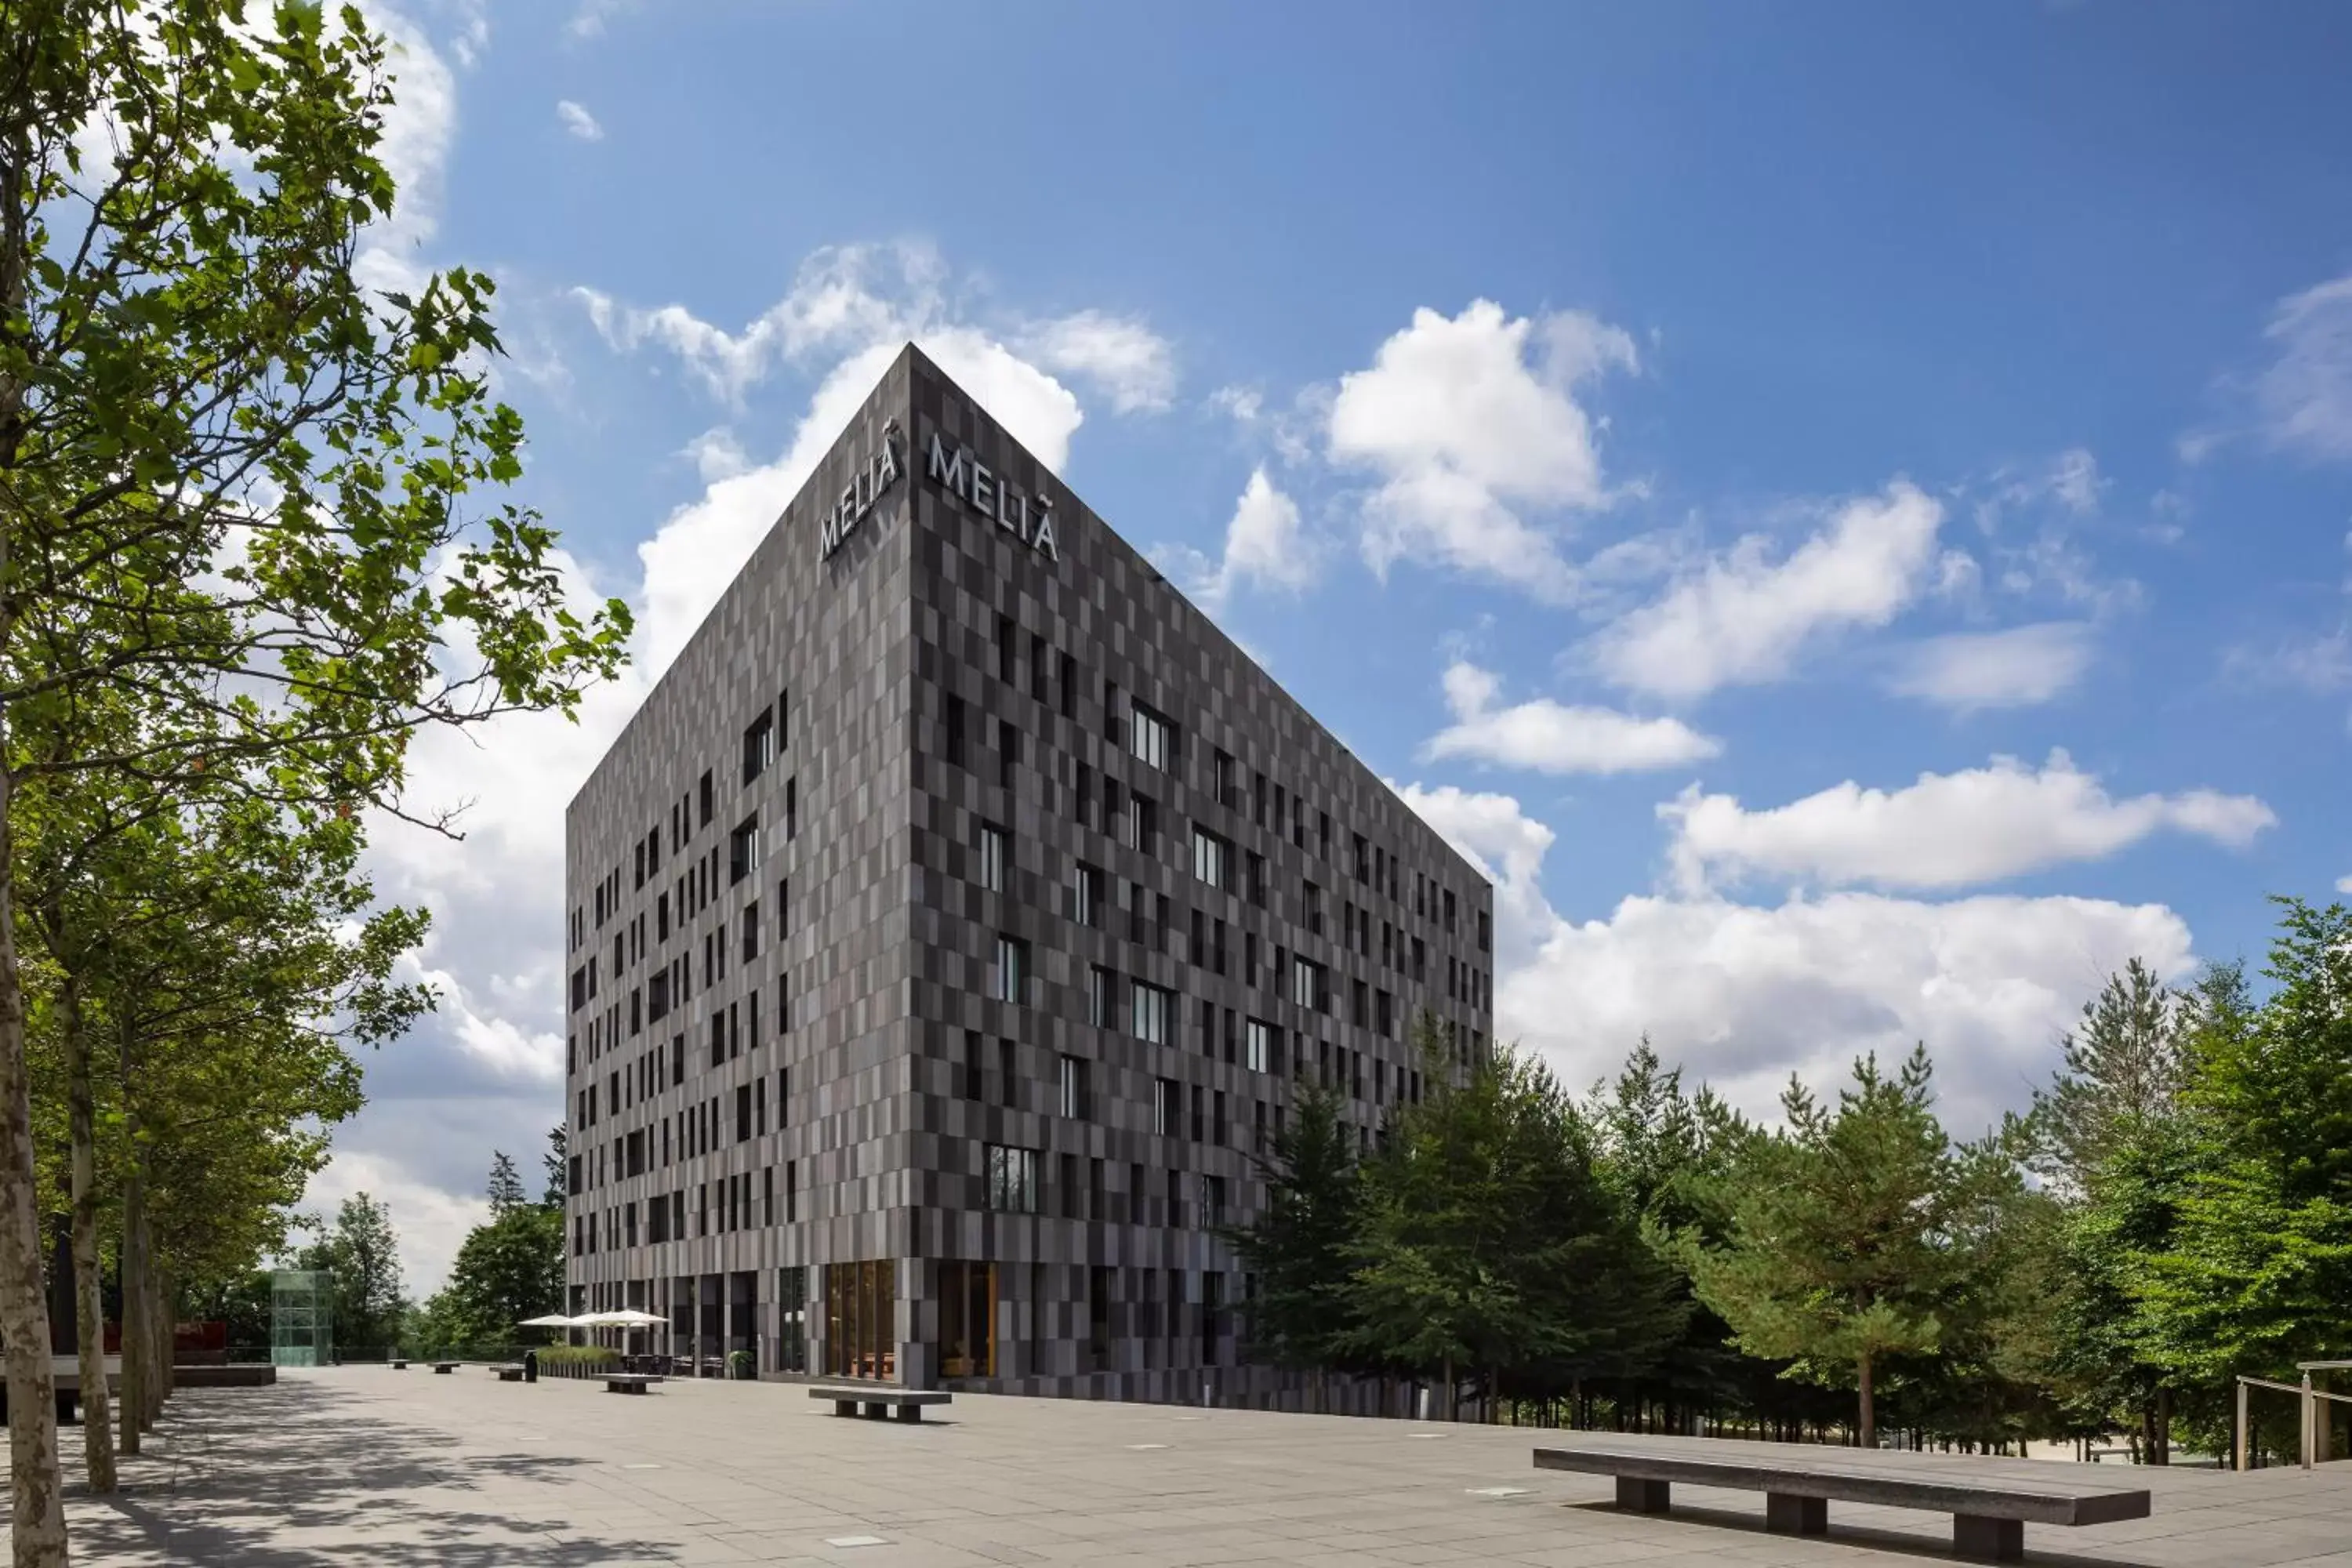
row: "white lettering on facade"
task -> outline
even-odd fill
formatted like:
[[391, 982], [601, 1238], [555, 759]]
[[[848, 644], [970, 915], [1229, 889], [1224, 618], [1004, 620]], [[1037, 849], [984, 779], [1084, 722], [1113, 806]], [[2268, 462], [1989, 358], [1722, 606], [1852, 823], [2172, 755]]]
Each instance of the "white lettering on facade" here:
[[929, 438], [927, 447], [927, 474], [929, 479], [1052, 562], [1058, 563], [1059, 553], [1049, 497], [1021, 492], [984, 466], [968, 447], [957, 447], [951, 453], [935, 431]]
[[821, 520], [821, 559], [830, 557], [859, 526], [902, 474], [897, 448], [899, 427], [895, 419], [887, 423], [879, 450], [843, 490], [837, 503]]

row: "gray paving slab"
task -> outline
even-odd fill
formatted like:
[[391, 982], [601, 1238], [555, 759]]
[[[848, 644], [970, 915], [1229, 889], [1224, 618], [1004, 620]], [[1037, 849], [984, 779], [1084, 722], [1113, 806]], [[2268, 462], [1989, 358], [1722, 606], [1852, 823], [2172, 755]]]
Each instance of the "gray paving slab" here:
[[[78, 1563], [283, 1568], [562, 1568], [591, 1564], [840, 1564], [846, 1568], [939, 1568], [1113, 1563], [1130, 1568], [1497, 1563], [1529, 1568], [1856, 1568], [1948, 1559], [1948, 1521], [1938, 1515], [1832, 1503], [1829, 1537], [1799, 1540], [1764, 1533], [1762, 1499], [1744, 1492], [1678, 1487], [1672, 1515], [1644, 1518], [1615, 1512], [1606, 1479], [1535, 1471], [1530, 1453], [1559, 1435], [1509, 1427], [1431, 1427], [1361, 1418], [972, 1395], [920, 1426], [837, 1420], [794, 1384], [677, 1382], [643, 1399], [612, 1399], [590, 1383], [413, 1379], [375, 1367], [289, 1373], [276, 1388], [184, 1392], [114, 1498], [69, 1497]], [[2073, 1530], [2027, 1526], [2029, 1561], [2075, 1568], [2352, 1568], [2352, 1465], [2246, 1475], [2104, 1467], [2094, 1479], [2147, 1485], [2155, 1500], [2151, 1519]], [[79, 1467], [79, 1432], [67, 1430], [68, 1460]]]

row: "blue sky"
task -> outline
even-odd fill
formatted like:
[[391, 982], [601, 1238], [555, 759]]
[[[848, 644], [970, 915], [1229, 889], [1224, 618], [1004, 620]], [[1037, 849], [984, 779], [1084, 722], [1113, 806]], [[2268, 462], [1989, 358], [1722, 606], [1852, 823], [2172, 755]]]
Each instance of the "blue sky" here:
[[380, 836], [383, 890], [435, 908], [441, 1016], [372, 1067], [374, 1100], [313, 1196], [369, 1186], [411, 1233], [411, 1283], [430, 1286], [472, 1209], [492, 1142], [520, 1152], [561, 1113], [561, 810], [587, 768], [898, 343], [915, 337], [1499, 880], [1501, 1023], [1581, 1083], [1606, 1072], [1640, 1035], [1757, 1107], [1786, 1079], [1927, 1038], [1961, 1128], [2023, 1101], [2084, 996], [2134, 952], [2184, 978], [2200, 959], [2261, 952], [2273, 891], [2328, 900], [2352, 870], [2352, 14], [2332, 5], [2035, 5], [1094, 6], [413, 0], [372, 12], [406, 44], [393, 155], [413, 197], [366, 258], [388, 279], [457, 263], [498, 275], [509, 357], [498, 373], [532, 432], [527, 494], [565, 534], [582, 589], [638, 605], [640, 667], [568, 729], [527, 721], [477, 743], [427, 742], [420, 787], [473, 807], [463, 849]]

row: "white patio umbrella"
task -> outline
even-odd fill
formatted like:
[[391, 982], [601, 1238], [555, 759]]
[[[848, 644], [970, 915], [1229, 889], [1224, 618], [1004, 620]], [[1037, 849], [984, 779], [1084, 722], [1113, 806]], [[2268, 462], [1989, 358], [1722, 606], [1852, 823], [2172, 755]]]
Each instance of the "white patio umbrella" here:
[[617, 1310], [589, 1314], [572, 1320], [572, 1326], [595, 1328], [646, 1329], [668, 1326], [668, 1319], [635, 1310]]
[[518, 1326], [558, 1328], [567, 1329], [580, 1326], [581, 1320], [560, 1314], [549, 1314], [521, 1321]]

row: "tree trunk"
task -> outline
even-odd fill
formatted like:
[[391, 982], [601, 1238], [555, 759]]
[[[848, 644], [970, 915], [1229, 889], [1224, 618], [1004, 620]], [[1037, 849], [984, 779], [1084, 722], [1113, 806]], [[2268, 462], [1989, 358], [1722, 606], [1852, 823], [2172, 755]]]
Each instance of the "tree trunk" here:
[[102, 1285], [100, 1273], [95, 1138], [95, 1096], [78, 977], [68, 973], [60, 989], [60, 1018], [67, 1058], [70, 1160], [71, 1249], [88, 1482], [93, 1495], [114, 1491], [116, 1478], [104, 1352]]
[[153, 1234], [151, 1215], [148, 1238], [148, 1267], [152, 1342], [155, 1358], [149, 1387], [147, 1426], [152, 1430], [160, 1420], [164, 1405], [175, 1388], [174, 1290], [166, 1267], [160, 1267], [153, 1248]]
[[2170, 1388], [2160, 1384], [2157, 1391], [2151, 1419], [2148, 1463], [2158, 1466], [2168, 1466], [2171, 1409]]
[[1444, 1386], [1444, 1414], [1443, 1418], [1450, 1422], [1458, 1420], [1458, 1410], [1456, 1403], [1456, 1385], [1453, 1358], [1449, 1355], [1444, 1358], [1442, 1372]]
[[122, 1254], [121, 1271], [122, 1311], [121, 1336], [123, 1366], [120, 1403], [120, 1451], [125, 1456], [140, 1455], [153, 1353], [152, 1301], [149, 1298], [143, 1157], [137, 1146], [136, 1113], [130, 1118], [131, 1147], [123, 1196]]
[[149, 1246], [145, 1191], [146, 1154], [141, 1143], [141, 1129], [132, 1081], [133, 1055], [131, 1030], [126, 1022], [116, 1028], [118, 1088], [124, 1111], [126, 1143], [120, 1275], [122, 1320], [121, 1328], [123, 1370], [119, 1405], [121, 1454], [140, 1455], [143, 1432], [151, 1423], [147, 1404], [154, 1375], [152, 1302], [149, 1291]]
[[1858, 1363], [1859, 1400], [1859, 1422], [1857, 1436], [1859, 1446], [1866, 1448], [1875, 1447], [1875, 1439], [1872, 1358], [1866, 1351], [1860, 1356]]
[[[63, 1568], [68, 1558], [61, 1495], [49, 1320], [44, 1288], [21, 969], [16, 936], [12, 804], [14, 781], [5, 764], [6, 726], [0, 721], [0, 1342], [4, 1342], [8, 1388], [13, 1562], [16, 1568]], [[0, 568], [5, 565], [5, 531], [0, 531]]]

